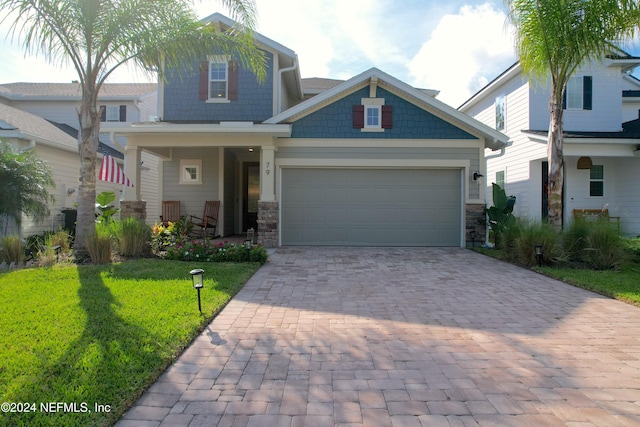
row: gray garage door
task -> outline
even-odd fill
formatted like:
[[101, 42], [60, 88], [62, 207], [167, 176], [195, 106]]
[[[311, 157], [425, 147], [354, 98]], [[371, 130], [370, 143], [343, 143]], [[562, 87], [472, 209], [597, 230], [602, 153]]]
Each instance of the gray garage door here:
[[284, 168], [282, 178], [282, 245], [400, 246], [460, 246], [462, 194], [459, 169], [374, 169]]

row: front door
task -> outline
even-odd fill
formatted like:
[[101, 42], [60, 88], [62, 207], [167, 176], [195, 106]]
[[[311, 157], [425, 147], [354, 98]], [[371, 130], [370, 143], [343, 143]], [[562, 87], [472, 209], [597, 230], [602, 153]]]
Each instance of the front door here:
[[259, 162], [248, 162], [243, 164], [243, 232], [250, 228], [257, 230], [258, 202], [260, 195], [260, 177]]

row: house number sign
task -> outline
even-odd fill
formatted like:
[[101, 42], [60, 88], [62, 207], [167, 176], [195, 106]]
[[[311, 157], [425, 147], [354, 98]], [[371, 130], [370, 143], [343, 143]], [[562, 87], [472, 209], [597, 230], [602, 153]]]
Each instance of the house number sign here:
[[265, 171], [266, 174], [269, 175], [270, 175], [271, 172], [270, 167], [270, 162], [266, 162]]

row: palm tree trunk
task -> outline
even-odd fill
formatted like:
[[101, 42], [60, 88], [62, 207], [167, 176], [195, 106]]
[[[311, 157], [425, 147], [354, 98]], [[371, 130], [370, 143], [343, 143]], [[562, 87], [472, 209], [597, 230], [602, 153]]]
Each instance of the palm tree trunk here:
[[95, 86], [86, 85], [83, 89], [83, 97], [79, 112], [80, 131], [78, 137], [80, 161], [80, 179], [77, 202], [78, 206], [78, 212], [76, 228], [76, 237], [74, 245], [75, 257], [81, 259], [87, 257], [87, 237], [95, 232], [96, 171], [97, 157], [97, 152], [99, 141], [99, 120], [100, 116], [96, 106], [94, 91]]
[[563, 146], [562, 123], [563, 110], [562, 105], [562, 98], [560, 95], [560, 102], [556, 101], [558, 97], [553, 96], [550, 105], [550, 123], [548, 137], [548, 162], [549, 166], [548, 185], [548, 222], [558, 230], [562, 230], [563, 216], [563, 182], [564, 178], [563, 173]]

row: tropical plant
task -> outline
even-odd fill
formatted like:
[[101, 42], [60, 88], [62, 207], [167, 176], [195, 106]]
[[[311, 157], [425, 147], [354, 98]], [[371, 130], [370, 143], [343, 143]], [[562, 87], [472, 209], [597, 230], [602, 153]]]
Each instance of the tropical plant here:
[[54, 200], [48, 189], [55, 186], [49, 167], [44, 161], [40, 160], [33, 150], [19, 151], [14, 150], [7, 142], [0, 141], [0, 193], [0, 216], [6, 216], [5, 233], [7, 232], [8, 219], [13, 218], [20, 224], [22, 212], [36, 220], [41, 220], [48, 216], [50, 212], [48, 204]]
[[112, 203], [116, 198], [115, 193], [106, 191], [104, 191], [96, 196], [96, 208], [98, 212], [98, 216], [97, 220], [102, 223], [110, 221], [115, 214], [120, 211]]
[[91, 0], [0, 0], [0, 10], [3, 14], [0, 23], [8, 23], [11, 32], [21, 38], [27, 53], [39, 51], [53, 63], [64, 65], [71, 64], [77, 72], [81, 89], [81, 102], [78, 110], [79, 122], [78, 140], [80, 160], [80, 183], [78, 191], [78, 215], [74, 251], [83, 257], [86, 253], [86, 238], [95, 230], [94, 203], [96, 196], [96, 162], [99, 139], [101, 112], [97, 103], [98, 92], [109, 76], [122, 64], [131, 63], [145, 71], [156, 70], [162, 75], [164, 68], [194, 72], [183, 67], [194, 57], [204, 57], [213, 52], [235, 56], [242, 65], [253, 70], [260, 79], [266, 75], [265, 57], [252, 42], [251, 32], [255, 25], [255, 8], [252, 0], [220, 0], [231, 11], [231, 17], [239, 24], [224, 33], [215, 26], [198, 20], [190, 0], [129, 0], [113, 1]]
[[556, 0], [505, 0], [509, 11], [508, 18], [515, 28], [515, 38], [516, 48], [523, 71], [539, 81], [545, 81], [551, 77], [551, 95], [549, 103], [550, 121], [548, 139], [549, 182], [548, 191], [548, 210], [549, 222], [558, 229], [562, 227], [563, 208], [562, 204], [563, 174], [563, 98], [568, 81], [578, 67], [592, 60], [600, 61], [612, 48], [611, 43], [633, 36], [640, 21], [640, 6], [637, 0], [586, 0], [578, 1]]
[[488, 219], [489, 226], [493, 232], [494, 242], [499, 248], [502, 244], [501, 239], [503, 231], [514, 222], [515, 218], [513, 214], [513, 210], [516, 200], [515, 196], [507, 196], [505, 190], [499, 185], [494, 183], [492, 184], [493, 200], [494, 205], [485, 209]]

